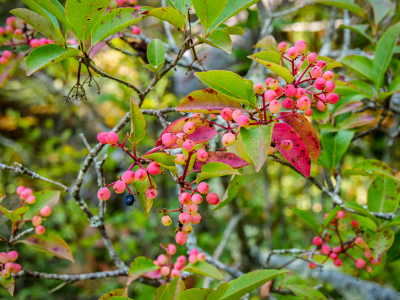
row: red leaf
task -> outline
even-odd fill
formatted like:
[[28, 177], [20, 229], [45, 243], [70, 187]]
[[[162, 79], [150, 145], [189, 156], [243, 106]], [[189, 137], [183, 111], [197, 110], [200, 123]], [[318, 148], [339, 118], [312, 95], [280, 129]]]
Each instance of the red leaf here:
[[[306, 145], [308, 149], [310, 157], [316, 162], [320, 156], [321, 148], [320, 142], [318, 136], [310, 122], [302, 115], [296, 112], [295, 112], [293, 116], [288, 116], [282, 119], [283, 122], [291, 126], [299, 135], [302, 140]], [[281, 116], [288, 115], [292, 113], [286, 112], [281, 112]]]
[[235, 169], [238, 169], [243, 167], [249, 165], [249, 163], [235, 154], [234, 153], [219, 151], [209, 151], [208, 154], [208, 159], [204, 162], [198, 161], [197, 158], [194, 164], [192, 172], [200, 172], [203, 165], [207, 163], [214, 162], [220, 162], [228, 165]]
[[[209, 140], [213, 138], [217, 135], [217, 131], [214, 126], [209, 123], [204, 119], [200, 117], [192, 117], [188, 118], [182, 118], [170, 124], [162, 133], [155, 146], [161, 146], [161, 136], [165, 133], [171, 132], [175, 134], [179, 133], [183, 133], [183, 127], [186, 123], [190, 121], [195, 123], [196, 127], [194, 133], [188, 135], [188, 138], [194, 142], [195, 144], [199, 144]], [[171, 149], [176, 148], [180, 148], [179, 144], [175, 144], [167, 148]]]
[[[290, 126], [286, 124], [282, 123], [278, 123], [274, 125], [272, 136], [272, 141], [276, 143], [276, 147], [283, 156], [301, 173], [307, 178], [310, 176], [311, 162], [306, 144], [302, 141], [298, 133]], [[294, 146], [289, 150], [283, 150], [280, 145], [282, 140], [291, 140]]]
[[217, 113], [221, 112], [224, 108], [239, 109], [243, 109], [239, 102], [235, 100], [212, 89], [204, 89], [202, 90], [194, 91], [185, 98], [181, 100], [176, 110], [179, 111], [189, 112], [208, 113]]

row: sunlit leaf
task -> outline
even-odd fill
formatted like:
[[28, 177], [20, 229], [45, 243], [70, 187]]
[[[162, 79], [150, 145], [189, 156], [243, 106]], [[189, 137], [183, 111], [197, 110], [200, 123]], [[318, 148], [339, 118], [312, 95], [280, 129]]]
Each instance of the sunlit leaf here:
[[222, 280], [224, 279], [222, 274], [221, 274], [219, 270], [212, 265], [206, 262], [202, 261], [198, 261], [194, 264], [190, 264], [192, 263], [187, 264], [183, 270], [182, 268], [182, 271], [186, 271], [192, 273], [201, 275], [214, 278], [218, 280]]
[[153, 261], [150, 259], [146, 257], [141, 256], [134, 259], [129, 268], [127, 282], [128, 287], [134, 280], [135, 280], [146, 273], [160, 269], [160, 266], [155, 265]]
[[238, 171], [234, 169], [230, 166], [226, 164], [219, 162], [211, 162], [202, 166], [201, 171], [197, 178], [197, 183], [198, 183], [203, 180], [211, 178], [229, 175], [241, 175]]

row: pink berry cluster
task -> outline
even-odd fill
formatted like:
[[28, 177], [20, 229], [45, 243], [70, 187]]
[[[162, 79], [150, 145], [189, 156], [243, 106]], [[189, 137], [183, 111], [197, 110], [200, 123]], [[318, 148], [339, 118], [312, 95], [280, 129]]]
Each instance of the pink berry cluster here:
[[20, 272], [22, 269], [20, 264], [16, 263], [16, 261], [18, 258], [18, 252], [16, 251], [9, 251], [8, 253], [4, 252], [0, 252], [0, 262], [1, 274], [4, 279], [10, 278], [11, 274], [12, 273], [16, 274]]
[[[328, 244], [329, 238], [325, 237], [323, 240], [320, 236], [313, 237], [313, 245], [317, 247], [320, 252], [319, 254], [325, 257], [322, 264], [326, 262], [327, 260], [332, 259], [335, 266], [340, 267], [342, 264], [342, 258], [347, 257], [353, 261], [358, 269], [359, 270], [363, 269], [369, 273], [373, 271], [371, 265], [376, 265], [380, 263], [380, 260], [376, 261], [372, 256], [362, 236], [363, 232], [357, 220], [351, 220], [351, 226], [356, 236], [346, 241], [342, 238], [338, 229], [339, 220], [344, 219], [346, 215], [345, 211], [341, 210], [337, 212], [336, 218], [332, 219], [328, 228], [330, 230], [337, 234], [339, 238], [340, 244], [336, 246], [332, 247]], [[351, 250], [356, 250], [358, 249], [362, 251], [367, 261], [363, 258], [355, 258], [348, 252]], [[314, 263], [310, 261], [308, 265], [310, 269], [314, 269], [318, 266]], [[324, 217], [328, 217], [328, 213]]]
[[43, 46], [49, 44], [54, 44], [54, 42], [49, 39], [45, 38], [35, 39], [35, 38], [30, 40], [29, 45], [33, 48], [37, 48], [41, 46]]
[[137, 4], [137, 0], [116, 0], [116, 5], [119, 7], [132, 6]]
[[161, 246], [166, 252], [166, 254], [160, 254], [154, 262], [154, 264], [161, 267], [160, 269], [146, 274], [147, 277], [155, 278], [159, 278], [164, 277], [165, 282], [168, 282], [171, 277], [174, 278], [181, 276], [181, 270], [186, 266], [184, 265], [188, 262], [192, 264], [196, 263], [198, 261], [205, 261], [206, 257], [204, 253], [199, 253], [197, 249], [192, 249], [189, 254], [188, 259], [184, 254], [176, 258], [174, 263], [172, 256], [176, 255], [177, 247], [173, 244], [169, 244], [167, 247]]
[[12, 52], [8, 50], [4, 50], [1, 55], [0, 60], [0, 64], [5, 65], [7, 65], [9, 62], [12, 56]]
[[6, 25], [3, 29], [3, 27], [0, 27], [0, 37], [4, 37], [2, 36], [9, 37], [20, 37], [22, 34], [22, 29], [18, 23], [18, 22], [15, 16], [11, 16], [6, 19]]
[[[44, 206], [39, 212], [39, 213], [30, 220], [35, 229], [35, 233], [39, 235], [40, 235], [44, 234], [46, 230], [44, 226], [42, 225], [41, 225], [43, 220], [46, 219], [45, 220], [51, 215], [52, 211], [51, 207], [47, 206]], [[16, 192], [19, 197], [21, 201], [21, 206], [25, 203], [29, 205], [32, 205], [36, 203], [36, 196], [33, 195], [33, 193], [32, 189], [24, 187], [25, 186], [18, 186]], [[29, 220], [24, 220], [27, 221]]]

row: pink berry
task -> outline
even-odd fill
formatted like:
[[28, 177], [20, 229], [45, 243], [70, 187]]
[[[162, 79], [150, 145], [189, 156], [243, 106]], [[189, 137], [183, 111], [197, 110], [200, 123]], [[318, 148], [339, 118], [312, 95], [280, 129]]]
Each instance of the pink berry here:
[[232, 119], [232, 110], [228, 108], [226, 108], [221, 111], [221, 115], [222, 119], [226, 120], [227, 121], [233, 120]]
[[282, 102], [282, 106], [287, 109], [291, 109], [293, 107], [294, 101], [292, 98], [286, 97]]
[[338, 99], [339, 101], [339, 97], [336, 93], [332, 93], [328, 95], [326, 99], [329, 104], [333, 104], [337, 103]]
[[113, 144], [117, 143], [119, 139], [117, 134], [115, 132], [111, 131], [107, 133], [105, 137], [108, 144]]
[[187, 134], [191, 134], [194, 133], [196, 126], [194, 122], [187, 122], [183, 127], [183, 132]]
[[201, 203], [203, 199], [201, 195], [199, 194], [194, 194], [191, 199], [193, 204], [199, 204]]
[[31, 195], [33, 194], [33, 192], [30, 188], [26, 188], [21, 192], [20, 197], [25, 200], [26, 199]]
[[353, 228], [357, 228], [359, 226], [359, 222], [356, 220], [352, 220], [351, 223], [351, 227]]
[[140, 35], [141, 31], [140, 28], [136, 27], [135, 26], [132, 30], [132, 33], [136, 35]]
[[321, 77], [322, 73], [322, 69], [320, 67], [316, 66], [315, 66], [311, 69], [310, 73], [311, 77], [316, 78], [317, 78]]
[[40, 211], [40, 215], [43, 217], [49, 217], [51, 215], [52, 211], [52, 209], [48, 206], [43, 207]]
[[171, 256], [176, 254], [177, 249], [175, 245], [173, 244], [169, 244], [167, 247], [167, 254]]
[[299, 99], [300, 98], [305, 96], [306, 95], [306, 91], [302, 88], [297, 88], [295, 92], [294, 96]]
[[206, 255], [203, 253], [199, 253], [197, 256], [197, 260], [201, 261], [205, 261], [206, 259]]
[[31, 195], [27, 197], [26, 202], [28, 205], [31, 205], [35, 203], [36, 201], [36, 197], [33, 195]]
[[161, 254], [157, 257], [157, 261], [162, 265], [163, 265], [167, 264], [168, 260], [168, 258], [165, 254]]
[[288, 151], [286, 150], [290, 150], [293, 146], [293, 142], [290, 140], [282, 140], [280, 144], [280, 145], [282, 149]]
[[[236, 142], [236, 138], [235, 134], [231, 133], [226, 133], [222, 138], [222, 143], [224, 146], [225, 147], [233, 145]], [[242, 115], [246, 117], [248, 116]], [[241, 115], [240, 117], [242, 117]]]
[[331, 248], [329, 246], [325, 245], [324, 245], [322, 246], [321, 247], [321, 253], [324, 255], [329, 255], [331, 251]]
[[12, 34], [14, 29], [13, 26], [7, 25], [5, 28], [5, 32], [7, 35], [11, 35]]
[[177, 233], [175, 239], [177, 244], [179, 245], [183, 245], [185, 244], [187, 240], [187, 236], [184, 232], [180, 231], [178, 232]]
[[157, 175], [161, 173], [161, 170], [160, 165], [155, 162], [151, 162], [147, 167], [147, 171], [152, 175]]
[[199, 251], [198, 250], [194, 248], [195, 249], [190, 250], [189, 255], [196, 255], [196, 257], [198, 253], [199, 255]]
[[368, 273], [372, 273], [373, 270], [371, 266], [367, 265], [366, 268], [365, 268]]
[[373, 257], [370, 251], [369, 250], [365, 250], [364, 252], [364, 256], [368, 259], [372, 259]]
[[8, 279], [6, 278], [10, 278], [11, 274], [11, 272], [9, 270], [3, 269], [1, 273], [3, 278]]
[[332, 251], [335, 253], [340, 253], [342, 250], [343, 249], [339, 246], [335, 247], [334, 247]]
[[272, 100], [274, 101], [271, 101], [268, 110], [269, 108], [269, 110], [272, 114], [277, 113], [280, 111], [281, 107], [281, 103], [277, 100]]
[[212, 205], [215, 205], [219, 203], [219, 198], [218, 194], [214, 193], [209, 193], [208, 195], [207, 193], [206, 200], [207, 202]]
[[202, 194], [207, 194], [209, 191], [209, 185], [207, 183], [203, 182], [201, 182], [197, 187], [198, 192]]
[[243, 114], [241, 110], [239, 110], [235, 109], [232, 113], [232, 119], [236, 122], [237, 122], [237, 118], [241, 115]]
[[36, 227], [42, 224], [42, 220], [41, 216], [37, 215], [38, 216], [34, 216], [32, 219], [32, 224], [35, 228]]
[[176, 278], [180, 276], [180, 271], [176, 269], [173, 269], [171, 272], [171, 276], [172, 278]]
[[154, 189], [149, 189], [151, 190], [147, 190], [146, 193], [146, 198], [151, 200], [155, 198], [156, 198], [157, 194], [157, 191]]
[[329, 257], [334, 260], [336, 260], [338, 258], [338, 254], [336, 253], [332, 253], [334, 252], [330, 253]]
[[355, 263], [357, 268], [364, 268], [366, 264], [365, 260], [364, 260], [360, 258], [361, 259], [358, 259]]
[[300, 40], [295, 43], [295, 47], [298, 51], [299, 52], [301, 53], [305, 51], [306, 49], [306, 42], [302, 40]]
[[243, 114], [237, 117], [237, 123], [239, 127], [245, 127], [249, 125], [250, 120], [248, 116]]
[[2, 54], [3, 57], [8, 60], [12, 57], [12, 52], [8, 50], [4, 50]]
[[288, 49], [287, 52], [287, 56], [292, 59], [298, 58], [297, 57], [299, 54], [299, 52], [297, 48], [293, 47], [292, 47]]
[[331, 81], [334, 77], [334, 73], [330, 71], [325, 71], [322, 75], [323, 78], [327, 81]]
[[198, 205], [193, 203], [189, 204], [187, 204], [186, 207], [186, 211], [191, 214], [196, 213], [198, 210]]
[[275, 89], [276, 97], [280, 97], [283, 93], [284, 91], [283, 87], [279, 86], [278, 86], [276, 90]]
[[175, 163], [179, 165], [184, 165], [187, 159], [187, 157], [183, 154], [177, 154], [175, 159], [174, 160]]
[[143, 169], [138, 169], [135, 173], [135, 179], [138, 181], [142, 181], [146, 180], [147, 176], [147, 172]]
[[183, 224], [190, 224], [191, 220], [191, 216], [190, 213], [186, 212], [184, 212], [179, 215], [179, 221]]
[[118, 180], [118, 182], [117, 180], [113, 186], [114, 192], [118, 194], [120, 194], [124, 192], [126, 188], [126, 185], [124, 181], [120, 180]]
[[271, 102], [271, 101], [276, 99], [276, 92], [273, 90], [267, 90], [266, 92], [265, 90], [264, 97], [265, 101], [270, 102]]
[[201, 161], [202, 162], [206, 161], [208, 157], [208, 155], [207, 151], [200, 149], [199, 151], [198, 149], [196, 156], [197, 156], [197, 160]]
[[183, 149], [187, 151], [188, 152], [194, 151], [193, 150], [195, 146], [194, 142], [191, 140], [186, 140], [183, 144]]
[[191, 194], [187, 193], [188, 192], [184, 192], [179, 195], [179, 202], [184, 205], [190, 203], [192, 201], [192, 197]]
[[295, 95], [296, 89], [293, 85], [289, 84], [285, 87], [284, 91], [286, 96], [291, 97]]
[[370, 261], [371, 264], [373, 265], [377, 265], [381, 263], [381, 259], [380, 258], [377, 262], [373, 257]]
[[314, 87], [318, 90], [322, 90], [325, 86], [326, 82], [324, 78], [320, 77], [318, 78], [314, 81]]
[[170, 268], [166, 266], [162, 266], [164, 267], [161, 267], [160, 271], [161, 275], [165, 277], [169, 275], [170, 273]]
[[276, 79], [272, 79], [272, 81], [271, 79], [268, 85], [269, 89], [274, 90], [274, 91], [279, 87], [279, 83]]
[[309, 261], [308, 266], [310, 269], [315, 269], [317, 266], [315, 263], [311, 262], [310, 263]]
[[321, 246], [322, 244], [322, 239], [319, 237], [317, 236], [313, 238], [313, 244], [316, 246]]
[[170, 226], [172, 223], [172, 221], [170, 217], [166, 215], [167, 216], [163, 216], [162, 219], [162, 224], [165, 226]]
[[314, 64], [318, 59], [318, 55], [315, 53], [310, 53], [307, 57], [307, 62], [308, 60], [309, 64]]
[[0, 64], [3, 65], [7, 65], [9, 62], [9, 60], [4, 57], [0, 57]]
[[2, 27], [0, 27], [0, 35], [4, 35], [4, 28]]
[[275, 148], [271, 146], [269, 148], [268, 155], [272, 155], [275, 154]]
[[35, 228], [35, 233], [38, 235], [42, 235], [44, 234], [46, 230], [44, 226], [40, 225]]
[[334, 265], [338, 267], [340, 267], [342, 264], [342, 262], [340, 258], [336, 258], [334, 261]]
[[191, 225], [187, 224], [186, 224], [184, 225], [183, 225], [181, 230], [186, 234], [190, 234], [193, 230], [193, 227]]
[[257, 94], [261, 94], [263, 93], [265, 89], [263, 85], [260, 83], [258, 83], [254, 85], [254, 92]]
[[281, 52], [285, 52], [287, 50], [287, 46], [286, 42], [280, 42], [278, 45], [278, 50]]
[[18, 186], [16, 190], [16, 192], [18, 196], [24, 191], [25, 187], [23, 186]]
[[325, 84], [324, 91], [328, 93], [334, 92], [335, 88], [335, 83], [332, 81], [326, 81]]
[[4, 265], [4, 269], [8, 270], [9, 271], [13, 271], [14, 269], [14, 263], [12, 262], [8, 262]]
[[266, 86], [268, 86], [271, 80], [275, 80], [272, 78], [268, 77], [265, 82]]
[[358, 236], [355, 240], [355, 244], [359, 246], [361, 246], [364, 242], [363, 238], [359, 237]]
[[177, 261], [174, 265], [174, 269], [179, 270], [183, 269], [183, 265], [184, 266], [182, 262]]
[[187, 260], [185, 255], [182, 255], [177, 258], [177, 262], [179, 262], [183, 264], [185, 264]]
[[7, 263], [9, 260], [8, 254], [4, 252], [1, 252], [0, 255], [0, 263], [3, 264]]
[[164, 133], [161, 138], [162, 142], [165, 146], [170, 146], [175, 144], [177, 139], [177, 136], [171, 133]]
[[135, 173], [132, 171], [127, 171], [123, 173], [121, 177], [121, 180], [125, 182], [126, 184], [130, 184], [134, 182], [135, 180]]
[[22, 32], [20, 29], [15, 29], [14, 31], [14, 35], [19, 36], [23, 33]]
[[304, 111], [308, 110], [311, 106], [311, 102], [309, 98], [306, 96], [304, 96], [297, 100], [296, 104], [299, 109], [303, 111]]
[[105, 188], [101, 188], [97, 193], [97, 196], [100, 200], [105, 201], [109, 199], [111, 195], [111, 194], [108, 188], [104, 187]]
[[18, 274], [22, 269], [21, 265], [16, 263], [15, 265], [14, 263], [14, 268], [13, 272], [14, 274]]
[[18, 252], [16, 251], [9, 251], [11, 252], [7, 252], [9, 253], [7, 254], [10, 261], [13, 262], [17, 260], [18, 256]]
[[214, 113], [210, 114], [211, 119], [215, 119], [214, 120], [218, 118], [218, 115], [216, 114], [212, 114]]
[[194, 224], [199, 224], [201, 221], [201, 215], [198, 213], [196, 213], [192, 215], [191, 218], [191, 223]]
[[98, 141], [103, 144], [107, 144], [108, 143], [106, 139], [107, 132], [100, 132], [97, 136]]
[[326, 62], [322, 60], [318, 60], [316, 63], [316, 66], [320, 67], [321, 69], [325, 67], [327, 63]]
[[189, 263], [194, 264], [197, 262], [197, 255], [189, 255], [189, 260], [188, 258], [189, 262]]
[[311, 108], [307, 109], [305, 112], [305, 116], [311, 116], [313, 112]]
[[322, 112], [324, 112], [326, 109], [327, 108], [325, 103], [323, 101], [319, 100], [316, 105], [317, 109]]
[[345, 211], [341, 210], [337, 212], [337, 218], [340, 219], [346, 218], [345, 217]]
[[30, 47], [35, 48], [39, 47], [40, 45], [40, 44], [39, 40], [35, 39], [32, 39], [29, 43]]

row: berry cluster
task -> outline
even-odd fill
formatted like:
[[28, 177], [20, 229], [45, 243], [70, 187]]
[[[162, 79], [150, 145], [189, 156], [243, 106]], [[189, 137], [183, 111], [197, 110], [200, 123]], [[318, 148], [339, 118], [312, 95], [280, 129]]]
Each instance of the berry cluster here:
[[2, 277], [6, 279], [10, 277], [12, 273], [16, 274], [20, 272], [22, 269], [21, 265], [15, 262], [18, 258], [18, 252], [16, 251], [9, 251], [8, 253], [4, 252], [0, 252], [0, 267], [2, 271], [1, 272]]
[[174, 244], [170, 244], [166, 247], [160, 245], [166, 252], [166, 254], [160, 254], [156, 260], [154, 260], [154, 264], [161, 267], [160, 269], [152, 272], [147, 273], [146, 276], [152, 278], [159, 278], [164, 277], [165, 282], [168, 282], [171, 277], [174, 278], [181, 276], [181, 270], [184, 268], [187, 261], [192, 264], [196, 263], [198, 261], [205, 261], [206, 257], [204, 253], [199, 253], [197, 249], [192, 249], [189, 254], [188, 259], [184, 254], [176, 258], [175, 263], [172, 258], [176, 253], [177, 249]]
[[[351, 226], [356, 236], [344, 242], [338, 228], [339, 220], [345, 219], [346, 213], [342, 210], [337, 212], [336, 218], [333, 218], [328, 229], [336, 233], [339, 239], [340, 244], [334, 247], [329, 246], [328, 243], [330, 238], [328, 234], [324, 239], [318, 236], [313, 238], [313, 242], [314, 246], [318, 247], [320, 255], [324, 256], [323, 265], [328, 259], [332, 259], [335, 266], [340, 267], [342, 264], [342, 259], [339, 257], [347, 257], [351, 259], [359, 270], [363, 269], [370, 273], [373, 271], [372, 267], [368, 265], [365, 259], [361, 258], [355, 259], [349, 252], [351, 249], [355, 250], [359, 249], [363, 252], [365, 257], [371, 265], [376, 265], [380, 263], [380, 260], [376, 261], [372, 256], [362, 236], [364, 231], [360, 227], [358, 220], [351, 220]], [[308, 265], [310, 269], [314, 269], [318, 266], [310, 261]], [[327, 213], [324, 218], [328, 217]]]
[[137, 0], [116, 0], [116, 4], [118, 7], [133, 6], [137, 4]]

